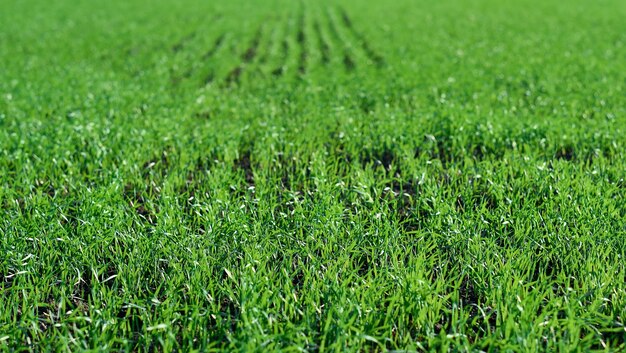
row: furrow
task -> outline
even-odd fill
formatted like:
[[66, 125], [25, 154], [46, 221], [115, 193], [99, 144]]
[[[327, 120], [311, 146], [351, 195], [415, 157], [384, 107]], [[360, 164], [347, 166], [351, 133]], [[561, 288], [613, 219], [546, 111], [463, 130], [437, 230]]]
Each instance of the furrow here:
[[224, 81], [226, 85], [239, 84], [241, 80], [241, 76], [244, 71], [246, 65], [251, 63], [256, 57], [258, 53], [258, 49], [263, 35], [263, 29], [261, 25], [256, 31], [254, 36], [251, 42], [248, 47], [240, 57], [241, 62], [228, 73]]
[[177, 53], [184, 49], [185, 45], [190, 41], [197, 36], [197, 31], [195, 30], [190, 33], [189, 33], [177, 41], [176, 43], [172, 45], [171, 50], [173, 53]]
[[288, 16], [286, 17], [282, 40], [280, 42], [279, 59], [279, 63], [271, 72], [272, 76], [279, 77], [285, 73], [288, 60], [290, 53], [290, 46], [288, 37], [290, 30], [291, 25], [291, 21]]
[[268, 36], [267, 34], [267, 39], [265, 43], [261, 45], [261, 48], [266, 50], [261, 50], [261, 53], [258, 58], [258, 62], [260, 66], [266, 65], [271, 55], [273, 49], [275, 45], [274, 44], [278, 32], [277, 26], [273, 25], [271, 31]]
[[329, 9], [325, 11], [328, 24], [328, 29], [332, 38], [337, 43], [343, 48], [343, 57], [342, 62], [346, 71], [351, 72], [356, 69], [356, 63], [351, 52], [351, 47], [340, 34], [336, 22]]
[[322, 33], [320, 24], [318, 20], [315, 20], [313, 24], [315, 34], [316, 34], [317, 41], [321, 57], [321, 61], [324, 66], [328, 65], [330, 61], [330, 49], [329, 45], [324, 37]]
[[226, 35], [227, 34], [223, 33], [217, 37], [214, 42], [212, 47], [206, 52], [202, 55], [202, 60], [207, 60], [214, 56], [217, 52], [222, 46], [224, 42]]
[[[213, 57], [222, 47], [224, 43], [226, 35], [224, 34], [219, 35], [214, 42], [212, 47], [203, 55], [202, 60], [207, 61]], [[213, 82], [215, 78], [215, 74], [213, 70], [209, 70], [209, 71], [205, 76], [202, 83], [205, 86]]]
[[308, 57], [307, 42], [307, 38], [305, 30], [305, 11], [303, 10], [299, 17], [298, 23], [297, 42], [300, 48], [300, 53], [298, 67], [298, 74], [302, 75], [306, 74]]
[[342, 20], [342, 22], [348, 33], [360, 44], [361, 48], [368, 59], [372, 61], [377, 67], [382, 67], [385, 62], [384, 58], [373, 49], [365, 36], [357, 30], [355, 28], [352, 21], [349, 16], [349, 15], [345, 9], [340, 6], [338, 10]]
[[255, 35], [247, 50], [244, 53], [241, 58], [243, 62], [244, 63], [248, 63], [252, 62], [257, 55], [258, 51], [259, 44], [260, 44], [263, 32], [263, 31], [262, 27], [259, 27], [255, 33]]
[[[225, 33], [218, 36], [209, 50], [204, 53], [201, 58], [201, 61], [206, 61], [212, 58], [219, 50], [222, 46], [224, 42], [226, 37]], [[198, 67], [198, 65], [191, 65], [184, 71], [178, 75], [172, 75], [170, 80], [171, 84], [176, 86], [182, 81], [191, 78], [194, 74]], [[204, 80], [206, 84], [213, 80], [209, 76], [213, 75], [209, 74]]]

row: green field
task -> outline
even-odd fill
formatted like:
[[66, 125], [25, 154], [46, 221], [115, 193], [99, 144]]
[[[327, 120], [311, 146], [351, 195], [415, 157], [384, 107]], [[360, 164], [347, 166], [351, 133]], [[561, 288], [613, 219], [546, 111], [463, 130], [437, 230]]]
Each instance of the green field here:
[[0, 351], [127, 351], [146, 352], [197, 351], [372, 352], [457, 351], [530, 352], [618, 351], [626, 349], [626, 4], [620, 0], [503, 0], [396, 0], [388, 2], [368, 0], [90, 1], [0, 0]]

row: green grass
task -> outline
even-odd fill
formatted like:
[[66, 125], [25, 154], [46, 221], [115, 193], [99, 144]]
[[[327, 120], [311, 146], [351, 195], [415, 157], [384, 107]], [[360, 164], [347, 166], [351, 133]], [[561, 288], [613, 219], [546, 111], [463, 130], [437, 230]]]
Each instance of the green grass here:
[[397, 0], [390, 3], [363, 0], [163, 1], [107, 1], [0, 1], [0, 351], [313, 351], [618, 351], [626, 348], [626, 142], [626, 4], [621, 1], [446, 1]]

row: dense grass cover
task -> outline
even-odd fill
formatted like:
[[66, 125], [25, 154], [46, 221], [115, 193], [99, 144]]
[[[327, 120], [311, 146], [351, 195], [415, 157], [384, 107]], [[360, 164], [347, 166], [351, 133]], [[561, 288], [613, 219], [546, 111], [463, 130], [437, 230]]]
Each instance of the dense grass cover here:
[[355, 351], [616, 351], [625, 348], [626, 290], [626, 3], [618, 0], [595, 1], [397, 0], [390, 2], [361, 0], [165, 1], [123, 0], [103, 1], [0, 1], [0, 350], [11, 351]]

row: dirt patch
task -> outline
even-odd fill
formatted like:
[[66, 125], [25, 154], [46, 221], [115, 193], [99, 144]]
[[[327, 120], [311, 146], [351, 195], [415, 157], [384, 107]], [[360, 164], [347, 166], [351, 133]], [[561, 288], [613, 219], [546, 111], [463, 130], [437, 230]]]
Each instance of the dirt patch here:
[[252, 187], [255, 185], [253, 169], [251, 157], [251, 149], [245, 149], [238, 155], [240, 156], [233, 161], [233, 169], [243, 173], [244, 179], [248, 187]]
[[571, 161], [575, 159], [576, 155], [575, 151], [573, 147], [569, 145], [565, 146], [563, 146], [559, 148], [555, 154], [555, 158], [561, 160]]
[[398, 158], [394, 152], [391, 148], [385, 147], [379, 150], [366, 150], [361, 153], [359, 159], [363, 168], [369, 166], [374, 169], [379, 167], [383, 167], [386, 172], [390, 171], [393, 164], [398, 164]]
[[236, 84], [240, 83], [240, 78], [243, 71], [243, 67], [241, 66], [237, 66], [229, 72], [225, 79], [225, 83], [228, 85]]
[[262, 37], [263, 31], [261, 27], [259, 27], [255, 33], [254, 37], [248, 48], [246, 50], [242, 56], [242, 60], [244, 63], [248, 63], [252, 62], [257, 55], [259, 45]]
[[352, 59], [352, 58], [348, 52], [346, 52], [344, 53], [343, 62], [344, 66], [346, 70], [350, 72], [355, 70], [356, 66], [354, 59]]

